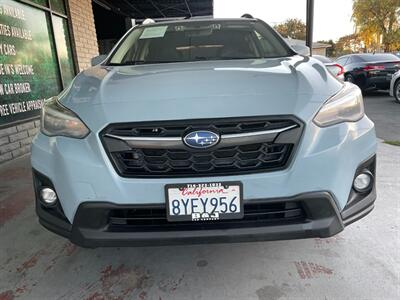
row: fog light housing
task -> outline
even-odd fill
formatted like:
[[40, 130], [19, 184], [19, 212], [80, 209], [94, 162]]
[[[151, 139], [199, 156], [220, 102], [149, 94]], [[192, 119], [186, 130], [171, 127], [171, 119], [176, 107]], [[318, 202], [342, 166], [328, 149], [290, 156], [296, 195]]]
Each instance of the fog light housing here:
[[362, 193], [368, 191], [372, 186], [373, 181], [373, 177], [371, 173], [368, 171], [363, 171], [363, 172], [356, 176], [353, 183], [353, 188], [358, 192]]
[[57, 199], [57, 195], [55, 191], [51, 188], [47, 187], [41, 189], [40, 194], [41, 200], [47, 205], [53, 205], [56, 203]]

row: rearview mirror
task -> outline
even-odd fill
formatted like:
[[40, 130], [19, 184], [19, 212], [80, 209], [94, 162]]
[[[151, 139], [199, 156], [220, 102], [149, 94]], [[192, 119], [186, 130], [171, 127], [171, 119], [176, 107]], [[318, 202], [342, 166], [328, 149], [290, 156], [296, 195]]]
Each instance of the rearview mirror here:
[[93, 57], [91, 60], [91, 65], [94, 66], [95, 66], [102, 63], [107, 57], [107, 55], [98, 55], [100, 56]]
[[295, 52], [296, 52], [301, 55], [308, 56], [310, 55], [310, 48], [308, 46], [302, 45], [291, 45], [291, 46]]

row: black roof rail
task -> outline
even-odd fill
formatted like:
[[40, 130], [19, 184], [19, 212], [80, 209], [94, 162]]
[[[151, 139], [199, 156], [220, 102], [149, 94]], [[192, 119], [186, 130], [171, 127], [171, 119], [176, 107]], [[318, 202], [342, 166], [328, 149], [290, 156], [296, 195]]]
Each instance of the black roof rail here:
[[254, 18], [251, 14], [245, 13], [247, 14], [243, 14], [241, 17], [241, 18], [245, 18], [254, 19]]

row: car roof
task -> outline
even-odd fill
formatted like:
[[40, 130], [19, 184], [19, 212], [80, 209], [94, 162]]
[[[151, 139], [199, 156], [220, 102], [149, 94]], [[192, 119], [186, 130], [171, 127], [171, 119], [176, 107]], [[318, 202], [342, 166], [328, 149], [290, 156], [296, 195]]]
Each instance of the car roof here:
[[384, 52], [386, 53], [359, 53], [349, 54], [341, 56], [342, 57], [354, 56], [363, 57], [371, 57], [381, 55], [390, 55], [394, 53], [388, 53]]
[[212, 18], [208, 17], [202, 18], [204, 17], [197, 17], [199, 18], [194, 17], [194, 18], [181, 19], [175, 20], [167, 20], [153, 23], [137, 25], [140, 26], [156, 26], [162, 24], [190, 23], [199, 22], [249, 22], [253, 22], [258, 21], [258, 19], [252, 18]]
[[358, 58], [360, 61], [357, 62], [365, 62], [383, 61], [389, 61], [393, 59], [393, 60], [397, 61], [398, 57], [395, 54], [391, 53], [358, 53], [354, 54], [350, 54], [342, 56], [336, 59], [338, 60], [343, 58], [354, 57]]

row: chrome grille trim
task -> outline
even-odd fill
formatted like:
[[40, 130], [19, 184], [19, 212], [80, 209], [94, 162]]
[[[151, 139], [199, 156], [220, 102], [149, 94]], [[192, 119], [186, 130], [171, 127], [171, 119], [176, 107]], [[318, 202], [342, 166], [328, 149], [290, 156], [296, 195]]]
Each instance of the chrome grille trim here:
[[[211, 148], [216, 149], [226, 147], [268, 142], [274, 141], [278, 134], [299, 127], [298, 125], [293, 125], [278, 129], [232, 134], [225, 134], [221, 135], [219, 143]], [[119, 136], [111, 134], [106, 134], [105, 137], [121, 140], [128, 144], [131, 148], [156, 149], [187, 149], [188, 147], [183, 142], [181, 137], [131, 137]]]

